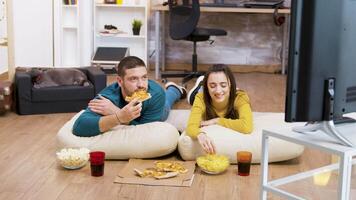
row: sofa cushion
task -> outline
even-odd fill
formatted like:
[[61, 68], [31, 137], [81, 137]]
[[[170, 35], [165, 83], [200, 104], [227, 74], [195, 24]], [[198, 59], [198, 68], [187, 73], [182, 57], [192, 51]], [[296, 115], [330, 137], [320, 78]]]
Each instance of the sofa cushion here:
[[88, 82], [90, 86], [62, 86], [50, 87], [38, 88], [38, 89], [33, 87], [31, 88], [32, 92], [32, 101], [35, 102], [56, 101], [79, 100], [83, 100], [92, 99], [94, 95], [94, 87], [92, 83]]
[[176, 149], [179, 136], [177, 129], [169, 123], [161, 122], [156, 122], [133, 126], [129, 126], [119, 125], [104, 134], [92, 137], [81, 137], [75, 136], [72, 132], [72, 128], [75, 121], [82, 112], [79, 112], [58, 131], [57, 139], [58, 148], [71, 147], [85, 147], [93, 151], [98, 150], [106, 152], [106, 159], [118, 159], [141, 158], [151, 158], [166, 155], [172, 152]]
[[32, 68], [32, 70], [30, 73], [34, 75], [33, 79], [34, 83], [34, 88], [54, 87], [55, 86], [67, 86], [71, 85], [86, 86], [88, 85], [88, 79], [85, 73], [78, 69], [72, 68], [58, 68], [40, 69], [36, 69]]

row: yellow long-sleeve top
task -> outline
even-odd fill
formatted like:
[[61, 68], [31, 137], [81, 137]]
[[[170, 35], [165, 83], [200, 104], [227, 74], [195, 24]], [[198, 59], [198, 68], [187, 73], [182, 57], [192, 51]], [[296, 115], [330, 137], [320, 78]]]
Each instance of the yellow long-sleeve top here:
[[[240, 118], [236, 119], [229, 119], [224, 117], [227, 110], [227, 104], [228, 98], [224, 101], [220, 103], [213, 102], [213, 108], [218, 116], [219, 118], [217, 124], [244, 134], [248, 134], [252, 132], [253, 128], [253, 121], [252, 112], [249, 99], [247, 93], [241, 90], [238, 90], [234, 103], [234, 108]], [[201, 121], [205, 120], [204, 117], [206, 108], [205, 105], [202, 91], [195, 96], [194, 103], [192, 107], [187, 127], [186, 132], [190, 137], [195, 138], [201, 133], [200, 127]]]

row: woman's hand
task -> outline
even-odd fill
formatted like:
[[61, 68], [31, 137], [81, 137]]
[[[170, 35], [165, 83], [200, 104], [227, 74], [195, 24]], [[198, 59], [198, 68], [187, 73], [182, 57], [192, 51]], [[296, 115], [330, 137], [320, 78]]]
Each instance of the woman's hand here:
[[218, 123], [218, 119], [220, 118], [213, 118], [215, 119], [211, 119], [206, 121], [201, 121], [201, 127], [207, 126], [214, 125]]
[[197, 137], [199, 143], [205, 152], [211, 154], [215, 154], [216, 150], [215, 152], [215, 145], [214, 145], [212, 140], [204, 133], [202, 133], [204, 132], [200, 133]]
[[88, 105], [89, 109], [96, 113], [103, 115], [103, 116], [115, 114], [115, 112], [119, 111], [120, 109], [116, 106], [108, 99], [100, 95], [99, 94], [99, 98], [94, 99], [90, 101]]

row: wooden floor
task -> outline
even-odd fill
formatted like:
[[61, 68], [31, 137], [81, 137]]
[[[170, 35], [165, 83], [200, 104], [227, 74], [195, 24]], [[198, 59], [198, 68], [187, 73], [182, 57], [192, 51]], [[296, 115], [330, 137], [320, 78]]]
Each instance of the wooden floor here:
[[[227, 172], [221, 175], [207, 175], [196, 169], [194, 182], [191, 187], [172, 187], [113, 184], [114, 177], [127, 161], [105, 161], [105, 173], [103, 177], [91, 177], [89, 164], [80, 170], [66, 170], [57, 165], [55, 154], [56, 150], [56, 134], [63, 124], [76, 114], [74, 113], [41, 115], [21, 116], [14, 113], [8, 113], [0, 118], [0, 199], [8, 200], [13, 199], [91, 199], [145, 199], [149, 200], [174, 199], [217, 199], [221, 200], [236, 199], [258, 199], [260, 179], [260, 165], [252, 165], [251, 175], [247, 177], [236, 176], [236, 165], [231, 165]], [[253, 111], [284, 112], [285, 85], [286, 77], [282, 75], [257, 73], [247, 73], [245, 74], [236, 74], [238, 87], [247, 91], [251, 98]], [[307, 148], [301, 157], [285, 162], [270, 164], [270, 178], [276, 178], [325, 165], [331, 162], [331, 156]], [[336, 199], [337, 173], [332, 173], [329, 183], [325, 186], [315, 186], [312, 178], [282, 187], [307, 199]], [[176, 109], [185, 109], [190, 108], [185, 99], [176, 104]], [[352, 196], [356, 199], [354, 182], [353, 184]], [[177, 155], [173, 154], [167, 157], [177, 159]], [[269, 199], [280, 199], [274, 196], [269, 195]], [[109, 82], [113, 81], [115, 77], [109, 77]], [[192, 87], [193, 82], [187, 86]], [[356, 181], [353, 177], [352, 182]]]

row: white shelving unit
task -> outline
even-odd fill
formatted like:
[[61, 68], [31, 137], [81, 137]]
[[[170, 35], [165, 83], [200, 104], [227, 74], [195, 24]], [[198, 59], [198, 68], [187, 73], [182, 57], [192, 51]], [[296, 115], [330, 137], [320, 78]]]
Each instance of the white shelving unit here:
[[54, 62], [56, 67], [72, 67], [89, 66], [92, 54], [92, 48], [93, 44], [91, 35], [92, 33], [92, 8], [93, 0], [77, 0], [77, 4], [73, 5], [65, 5], [62, 0], [55, 0], [54, 13], [54, 38], [55, 36], [54, 45], [55, 49], [54, 54]]
[[[94, 46], [93, 50], [96, 51], [97, 47], [125, 47], [129, 48], [129, 54], [140, 58], [147, 64], [147, 33], [149, 0], [132, 0], [126, 1], [121, 5], [113, 4], [106, 4], [94, 3], [93, 32], [93, 36]], [[133, 35], [132, 30], [132, 22], [134, 19], [138, 19], [142, 21], [142, 26], [140, 31], [140, 35]], [[121, 32], [117, 34], [101, 34], [100, 31], [103, 31], [105, 25], [112, 25], [118, 28], [118, 29]]]

